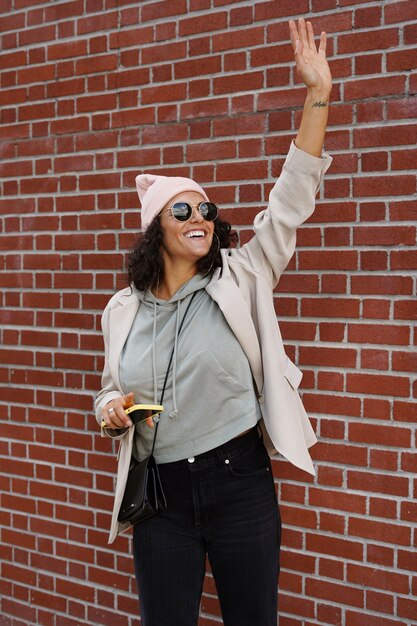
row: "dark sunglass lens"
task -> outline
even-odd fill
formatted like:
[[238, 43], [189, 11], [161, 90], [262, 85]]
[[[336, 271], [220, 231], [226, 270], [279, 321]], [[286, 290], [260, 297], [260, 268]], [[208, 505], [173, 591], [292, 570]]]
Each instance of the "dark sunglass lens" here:
[[192, 211], [192, 207], [188, 203], [184, 202], [176, 202], [172, 207], [172, 213], [175, 219], [179, 221], [186, 221], [190, 218]]
[[214, 203], [210, 202], [204, 202], [200, 204], [199, 209], [204, 219], [208, 221], [212, 221], [216, 219], [218, 211], [217, 207]]

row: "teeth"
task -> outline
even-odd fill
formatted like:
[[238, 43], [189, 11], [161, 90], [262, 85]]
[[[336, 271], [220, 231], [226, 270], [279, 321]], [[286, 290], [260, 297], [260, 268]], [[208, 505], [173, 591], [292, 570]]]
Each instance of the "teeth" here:
[[190, 231], [185, 234], [185, 236], [189, 238], [193, 237], [197, 237], [204, 236], [204, 231], [199, 230], [197, 231]]

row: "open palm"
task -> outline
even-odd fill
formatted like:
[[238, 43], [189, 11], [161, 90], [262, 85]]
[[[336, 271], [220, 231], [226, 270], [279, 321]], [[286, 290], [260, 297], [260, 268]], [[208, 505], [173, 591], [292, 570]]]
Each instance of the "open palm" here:
[[326, 55], [326, 45], [327, 39], [325, 31], [321, 33], [319, 46], [317, 50], [314, 38], [314, 32], [311, 22], [307, 22], [302, 18], [298, 21], [298, 25], [291, 19], [289, 23], [290, 33], [298, 75], [309, 89], [325, 94], [330, 93], [332, 82], [331, 74]]

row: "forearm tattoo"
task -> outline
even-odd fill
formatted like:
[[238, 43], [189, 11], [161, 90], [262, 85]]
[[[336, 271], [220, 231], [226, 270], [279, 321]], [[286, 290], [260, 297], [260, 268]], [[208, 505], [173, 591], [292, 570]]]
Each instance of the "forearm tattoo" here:
[[316, 101], [312, 106], [314, 108], [323, 108], [327, 106], [327, 102], [320, 101]]

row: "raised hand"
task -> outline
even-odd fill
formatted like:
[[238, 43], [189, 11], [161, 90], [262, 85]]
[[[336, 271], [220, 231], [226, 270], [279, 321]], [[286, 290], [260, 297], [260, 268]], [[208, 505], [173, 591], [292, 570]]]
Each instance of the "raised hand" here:
[[291, 19], [289, 25], [291, 40], [294, 52], [294, 56], [298, 75], [310, 91], [314, 92], [323, 99], [327, 99], [331, 91], [332, 81], [330, 69], [326, 57], [326, 47], [327, 37], [324, 31], [321, 34], [318, 50], [315, 43], [313, 27], [311, 22], [307, 22], [302, 18], [298, 20], [298, 25]]

